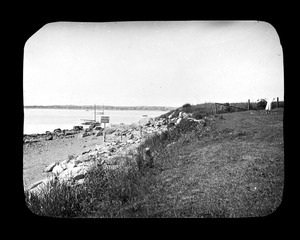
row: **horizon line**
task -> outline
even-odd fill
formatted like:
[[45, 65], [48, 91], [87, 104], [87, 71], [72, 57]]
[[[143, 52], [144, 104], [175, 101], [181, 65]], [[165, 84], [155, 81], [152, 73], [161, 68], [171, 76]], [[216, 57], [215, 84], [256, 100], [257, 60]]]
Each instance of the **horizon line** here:
[[29, 105], [23, 105], [23, 107], [95, 107], [93, 106], [102, 107], [123, 107], [141, 107], [158, 108], [177, 108], [173, 106], [167, 106], [149, 105], [112, 105], [94, 104], [85, 104], [81, 105], [73, 104], [61, 104], [43, 105], [38, 105], [33, 104]]

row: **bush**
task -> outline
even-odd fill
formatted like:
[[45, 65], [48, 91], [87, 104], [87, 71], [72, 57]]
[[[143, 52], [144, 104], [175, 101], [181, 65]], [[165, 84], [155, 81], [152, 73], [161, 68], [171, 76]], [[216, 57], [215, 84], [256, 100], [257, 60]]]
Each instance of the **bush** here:
[[182, 108], [190, 108], [191, 106], [191, 104], [187, 103], [183, 105]]
[[193, 112], [192, 117], [198, 120], [203, 118], [206, 114], [203, 114], [202, 111], [198, 110], [198, 111]]
[[267, 101], [264, 99], [260, 99], [257, 103], [257, 109], [262, 110], [260, 109], [265, 109], [266, 105], [267, 105]]
[[182, 112], [188, 113], [192, 113], [193, 112], [193, 108], [190, 104], [186, 103], [188, 104], [184, 104], [182, 107]]
[[177, 131], [181, 134], [183, 134], [189, 132], [194, 131], [198, 125], [198, 123], [193, 121], [190, 121], [186, 119], [182, 119], [180, 123], [176, 126], [175, 131]]
[[221, 111], [226, 112], [230, 112], [232, 109], [229, 103], [224, 103], [226, 104], [221, 106]]

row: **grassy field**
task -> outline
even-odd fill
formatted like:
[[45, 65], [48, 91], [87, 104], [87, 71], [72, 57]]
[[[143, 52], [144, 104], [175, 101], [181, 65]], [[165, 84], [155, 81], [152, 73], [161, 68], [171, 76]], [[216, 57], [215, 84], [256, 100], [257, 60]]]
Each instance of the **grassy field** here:
[[167, 150], [164, 154], [160, 154], [156, 157], [157, 165], [161, 165], [162, 171], [156, 175], [157, 186], [151, 195], [152, 202], [147, 203], [151, 210], [151, 216], [156, 217], [242, 217], [265, 216], [275, 211], [282, 199], [284, 180], [284, 168], [283, 127], [282, 114], [269, 115], [247, 112], [240, 112], [221, 115], [196, 136], [194, 132], [184, 136]]
[[[41, 215], [61, 217], [186, 217], [256, 217], [268, 215], [275, 211], [282, 201], [284, 182], [283, 112], [276, 112], [276, 114], [267, 114], [257, 111], [244, 111], [211, 116], [203, 127], [184, 120], [172, 130], [161, 135], [155, 135], [147, 140], [139, 147], [138, 152], [127, 156], [120, 156], [117, 160], [125, 162], [124, 167], [118, 171], [104, 171], [100, 166], [89, 173], [86, 183], [76, 188], [59, 187], [50, 194], [43, 201], [34, 196], [29, 200], [27, 197], [27, 203], [32, 212]], [[142, 150], [146, 147], [150, 147], [154, 157], [154, 168], [146, 168], [142, 171], [138, 171], [134, 160], [140, 157]]]

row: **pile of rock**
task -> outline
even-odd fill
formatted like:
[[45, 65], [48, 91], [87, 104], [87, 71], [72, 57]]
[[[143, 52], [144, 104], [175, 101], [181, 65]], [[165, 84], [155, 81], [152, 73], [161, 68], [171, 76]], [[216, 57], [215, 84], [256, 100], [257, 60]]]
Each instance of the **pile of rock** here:
[[79, 155], [71, 159], [68, 159], [61, 162], [56, 162], [52, 163], [45, 168], [44, 168], [43, 172], [50, 174], [50, 176], [31, 185], [27, 190], [31, 193], [35, 193], [39, 194], [42, 193], [42, 190], [49, 190], [50, 181], [54, 181], [65, 182], [70, 185], [75, 185], [82, 184], [85, 176], [89, 169], [96, 163], [100, 163], [100, 164], [104, 163], [104, 157], [103, 159], [100, 157], [101, 153], [106, 153], [105, 149], [101, 152], [96, 150], [90, 150]]
[[120, 142], [119, 140], [107, 142], [103, 145], [96, 145], [95, 148], [88, 151], [83, 152], [75, 157], [68, 157], [70, 158], [61, 162], [55, 162], [51, 164], [44, 168], [43, 172], [49, 174], [50, 176], [31, 185], [27, 190], [31, 193], [37, 193], [39, 194], [43, 192], [42, 190], [49, 190], [50, 182], [53, 181], [66, 182], [67, 184], [74, 185], [83, 184], [85, 176], [89, 169], [96, 164], [101, 164], [104, 168], [115, 169], [119, 167], [119, 165], [114, 164], [111, 160], [114, 156], [119, 155], [131, 146], [135, 147], [141, 142], [141, 138], [138, 136], [134, 136], [132, 133], [127, 141]]
[[70, 130], [66, 129], [61, 130], [60, 128], [55, 129], [53, 132], [49, 131], [47, 131], [43, 134], [24, 134], [23, 138], [23, 142], [24, 144], [29, 143], [39, 142], [40, 141], [47, 140], [47, 141], [59, 138], [69, 138], [74, 137], [74, 135], [82, 131], [84, 127], [80, 126], [74, 126], [73, 129]]
[[194, 118], [192, 118], [192, 114], [191, 113], [179, 112], [179, 113], [178, 117], [174, 117], [175, 113], [170, 114], [166, 120], [166, 118], [150, 119], [142, 126], [142, 131], [149, 134], [154, 133], [160, 133], [166, 131], [171, 128], [174, 127], [179, 124], [182, 120], [182, 119], [186, 119], [190, 121], [194, 121], [199, 123], [200, 125], [204, 126], [206, 121], [208, 120], [207, 116], [202, 119], [198, 120]]
[[103, 130], [104, 130], [100, 125], [100, 123], [94, 123], [96, 124], [91, 124], [88, 128], [84, 129], [84, 130], [80, 137], [83, 138], [85, 137], [94, 135], [95, 136], [102, 136], [103, 134]]

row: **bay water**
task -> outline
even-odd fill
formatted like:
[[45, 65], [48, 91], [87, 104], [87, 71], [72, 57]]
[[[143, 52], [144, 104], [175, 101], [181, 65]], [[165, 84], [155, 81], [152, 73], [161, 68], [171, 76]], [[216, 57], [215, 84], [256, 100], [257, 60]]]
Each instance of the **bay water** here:
[[[71, 129], [75, 126], [78, 126], [85, 122], [81, 119], [94, 120], [94, 110], [68, 109], [34, 109], [24, 108], [24, 117], [23, 134], [29, 134], [44, 133], [47, 131], [52, 131], [57, 128], [64, 129]], [[119, 123], [129, 124], [136, 123], [140, 120], [146, 117], [151, 118], [159, 116], [167, 112], [167, 111], [138, 110], [137, 110], [105, 110], [103, 117], [104, 116], [109, 116], [110, 123], [105, 125], [108, 126], [111, 124], [121, 124]], [[102, 115], [96, 114], [96, 121], [100, 121]], [[86, 125], [82, 125], [85, 129]]]

